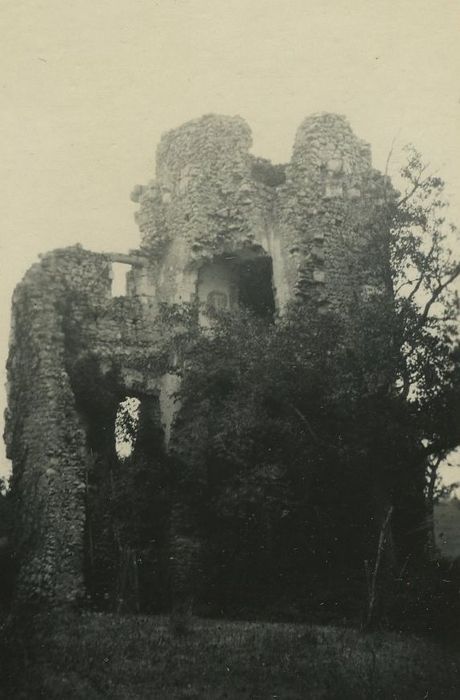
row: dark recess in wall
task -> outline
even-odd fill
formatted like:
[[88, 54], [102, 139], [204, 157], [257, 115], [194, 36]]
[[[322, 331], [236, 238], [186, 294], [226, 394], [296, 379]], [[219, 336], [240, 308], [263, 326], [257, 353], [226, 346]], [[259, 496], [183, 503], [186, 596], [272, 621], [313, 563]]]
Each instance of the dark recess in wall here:
[[265, 256], [242, 262], [239, 267], [239, 301], [240, 305], [252, 311], [255, 315], [268, 320], [272, 320], [275, 312], [275, 305], [272, 281], [272, 262], [271, 258]]

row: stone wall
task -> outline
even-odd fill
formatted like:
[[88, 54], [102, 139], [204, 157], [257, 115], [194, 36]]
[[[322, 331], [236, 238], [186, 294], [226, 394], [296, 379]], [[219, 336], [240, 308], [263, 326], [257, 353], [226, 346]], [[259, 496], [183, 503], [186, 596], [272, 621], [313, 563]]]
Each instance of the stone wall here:
[[276, 171], [271, 164], [250, 154], [251, 139], [248, 127], [240, 118], [209, 115], [186, 124], [164, 135], [157, 151], [157, 178], [146, 187], [137, 187], [132, 196], [141, 205], [136, 217], [142, 234], [142, 248], [159, 265], [155, 295], [162, 300], [191, 301], [196, 291], [196, 271], [207, 261], [221, 255], [252, 250], [271, 257], [273, 262], [273, 280], [277, 305], [281, 311], [291, 299], [316, 297], [318, 304], [344, 307], [345, 301], [352, 301], [352, 292], [360, 293], [363, 284], [376, 284], [375, 271], [356, 270], [356, 252], [365, 242], [373, 212], [390, 189], [387, 180], [371, 167], [370, 146], [355, 137], [344, 117], [333, 114], [318, 114], [307, 118], [298, 129], [290, 163]]
[[344, 311], [347, 303], [354, 303], [354, 294], [360, 294], [362, 285], [374, 278], [375, 271], [356, 267], [359, 251], [365, 246], [376, 205], [383, 202], [385, 179], [371, 167], [370, 146], [355, 137], [345, 119], [336, 114], [321, 114], [306, 118], [297, 131], [291, 160], [287, 168], [287, 182], [280, 192], [278, 211], [278, 224], [281, 230], [283, 252], [288, 272], [290, 296], [300, 296], [304, 299], [315, 293], [318, 303]]
[[[379, 255], [380, 267], [361, 255], [368, 245], [373, 213], [390, 191], [387, 181], [371, 167], [369, 146], [355, 137], [343, 116], [321, 113], [305, 119], [297, 131], [291, 160], [286, 166], [275, 166], [250, 154], [251, 132], [241, 117], [206, 115], [164, 135], [158, 147], [156, 179], [146, 186], [137, 186], [131, 197], [140, 204], [136, 217], [142, 237], [140, 249], [128, 255], [91, 253], [78, 246], [49, 253], [31, 268], [17, 288], [13, 300], [13, 325], [8, 366], [9, 400], [6, 429], [7, 453], [13, 461], [13, 486], [18, 505], [19, 595], [61, 603], [77, 601], [84, 594], [83, 561], [86, 491], [92, 460], [87, 411], [82, 410], [83, 374], [89, 362], [96, 365], [99, 377], [111, 377], [113, 396], [158, 396], [166, 442], [171, 431], [177, 378], [168, 372], [168, 332], [158, 318], [158, 304], [194, 301], [200, 294], [197, 281], [206, 279], [200, 301], [212, 291], [212, 275], [199, 274], [206, 266], [227, 255], [240, 262], [258, 256], [272, 259], [274, 302], [279, 313], [291, 302], [315, 305], [340, 311], [345, 316], [360, 294], [388, 292], [388, 257]], [[111, 260], [127, 263], [129, 296], [117, 298], [111, 296]], [[236, 282], [227, 269], [216, 283], [216, 291]]]
[[159, 378], [165, 371], [158, 367], [162, 360], [155, 351], [157, 337], [148, 321], [149, 316], [144, 304], [136, 297], [112, 299], [110, 295], [110, 262], [105, 256], [91, 253], [76, 247], [50, 253], [30, 269], [16, 290], [13, 301], [13, 324], [8, 365], [8, 407], [5, 433], [8, 455], [13, 460], [13, 489], [17, 499], [17, 548], [21, 565], [18, 591], [28, 597], [63, 602], [75, 600], [83, 594], [83, 539], [85, 516], [86, 473], [92, 461], [88, 452], [88, 431], [84, 416], [79, 412], [75, 392], [79, 385], [79, 372], [87, 357], [95, 357], [102, 374], [117, 367], [118, 394], [158, 393]]

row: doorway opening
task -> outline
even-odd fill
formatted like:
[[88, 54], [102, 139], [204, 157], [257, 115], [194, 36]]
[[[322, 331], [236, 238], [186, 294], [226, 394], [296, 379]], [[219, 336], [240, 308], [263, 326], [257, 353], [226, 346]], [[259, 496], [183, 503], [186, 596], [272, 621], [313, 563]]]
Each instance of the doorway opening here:
[[275, 312], [275, 299], [273, 285], [273, 267], [271, 257], [255, 253], [249, 253], [245, 251], [220, 256], [205, 264], [200, 270], [198, 276], [197, 294], [199, 303], [217, 310], [226, 310], [247, 309], [259, 318], [272, 322]]

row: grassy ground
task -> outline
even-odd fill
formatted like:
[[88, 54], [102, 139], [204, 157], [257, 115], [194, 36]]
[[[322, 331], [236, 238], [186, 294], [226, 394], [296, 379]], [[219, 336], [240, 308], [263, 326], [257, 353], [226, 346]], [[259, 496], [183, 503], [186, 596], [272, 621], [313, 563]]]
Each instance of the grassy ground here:
[[380, 698], [407, 700], [460, 697], [460, 665], [453, 651], [448, 652], [426, 641], [387, 633], [361, 634], [357, 630], [303, 625], [235, 622], [196, 621], [192, 632], [178, 637], [171, 634], [166, 620], [162, 618], [134, 616], [121, 617], [105, 614], [86, 614], [80, 617], [62, 618], [49, 627], [47, 641], [36, 645], [26, 662], [27, 669], [9, 692], [7, 698], [46, 698], [50, 700], [98, 700], [105, 697], [114, 700], [177, 700], [186, 698], [204, 700], [317, 700], [354, 700]]

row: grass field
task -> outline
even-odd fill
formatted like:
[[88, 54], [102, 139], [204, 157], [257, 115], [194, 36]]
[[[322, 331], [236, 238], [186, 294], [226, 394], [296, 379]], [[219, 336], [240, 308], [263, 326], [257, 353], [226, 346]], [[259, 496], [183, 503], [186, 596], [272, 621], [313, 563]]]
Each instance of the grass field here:
[[274, 623], [223, 622], [198, 620], [190, 633], [178, 637], [171, 634], [166, 618], [86, 614], [82, 616], [56, 620], [52, 628], [26, 661], [26, 670], [8, 696], [8, 700], [36, 698], [75, 700], [177, 700], [186, 698], [204, 700], [334, 700], [387, 699], [410, 700], [460, 697], [460, 665], [456, 654], [423, 640], [386, 633], [361, 634], [354, 629]]

